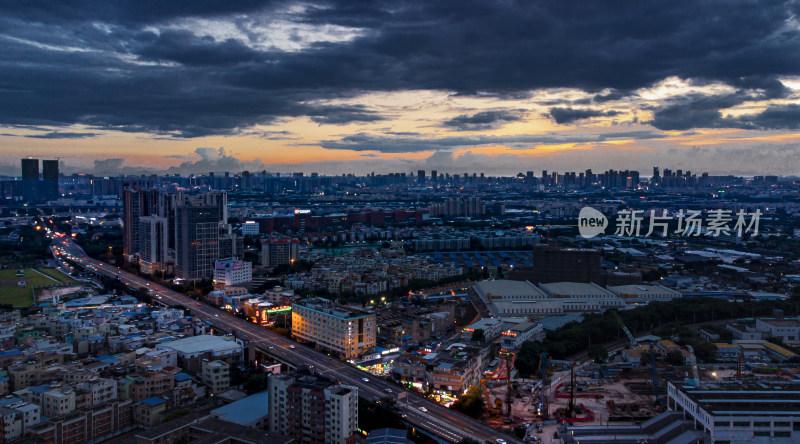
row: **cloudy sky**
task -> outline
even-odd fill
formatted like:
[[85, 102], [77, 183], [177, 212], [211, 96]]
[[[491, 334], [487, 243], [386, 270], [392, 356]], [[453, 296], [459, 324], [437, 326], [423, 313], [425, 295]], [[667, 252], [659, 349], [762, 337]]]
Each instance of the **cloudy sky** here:
[[529, 170], [638, 169], [646, 176], [654, 164], [667, 168], [737, 174], [800, 174], [800, 5], [795, 1], [641, 1], [426, 0], [277, 2], [253, 0], [234, 1], [48, 0], [0, 1], [0, 173], [19, 174], [19, 157], [62, 157], [63, 170], [99, 173], [250, 171], [386, 172], [436, 168], [442, 172], [512, 174]]

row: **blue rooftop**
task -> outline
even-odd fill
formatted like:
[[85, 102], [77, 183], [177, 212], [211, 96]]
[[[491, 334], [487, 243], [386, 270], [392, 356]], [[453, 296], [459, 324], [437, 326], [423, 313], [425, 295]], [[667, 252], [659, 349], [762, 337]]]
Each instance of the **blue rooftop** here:
[[22, 399], [17, 397], [12, 397], [8, 398], [0, 399], [0, 407], [5, 407], [9, 405], [17, 403], [22, 402]]
[[12, 349], [0, 352], [0, 358], [9, 357], [18, 355], [23, 353], [20, 350], [16, 349]]
[[192, 379], [192, 377], [186, 373], [182, 372], [180, 373], [179, 373], [174, 376], [174, 380], [177, 382], [179, 382], [187, 380]]
[[157, 406], [166, 403], [166, 400], [162, 398], [158, 397], [152, 397], [141, 401], [140, 403], [143, 403], [150, 406]]
[[382, 429], [377, 429], [372, 431], [367, 435], [365, 443], [370, 444], [386, 443], [397, 444], [405, 444], [410, 442], [407, 438], [407, 430], [403, 429], [395, 429], [386, 428]]
[[246, 426], [253, 424], [268, 414], [268, 391], [263, 391], [258, 393], [211, 411], [211, 416], [230, 422]]

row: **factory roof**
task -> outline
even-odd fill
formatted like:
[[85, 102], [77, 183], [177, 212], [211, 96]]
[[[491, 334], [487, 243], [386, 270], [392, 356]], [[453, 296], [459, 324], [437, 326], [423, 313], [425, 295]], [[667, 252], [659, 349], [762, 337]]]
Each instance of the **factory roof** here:
[[546, 292], [554, 296], [564, 295], [565, 296], [590, 297], [611, 297], [615, 296], [612, 292], [601, 287], [595, 284], [574, 282], [556, 282], [552, 283], [540, 284], [540, 288]]
[[615, 293], [620, 294], [646, 295], [653, 294], [669, 294], [677, 296], [681, 294], [674, 290], [658, 285], [639, 285], [631, 285], [609, 286], [608, 289]]
[[546, 296], [542, 291], [531, 283], [527, 281], [499, 280], [488, 280], [477, 282], [473, 287], [478, 294], [483, 298], [488, 298], [488, 294], [501, 297], [529, 298], [545, 298]]

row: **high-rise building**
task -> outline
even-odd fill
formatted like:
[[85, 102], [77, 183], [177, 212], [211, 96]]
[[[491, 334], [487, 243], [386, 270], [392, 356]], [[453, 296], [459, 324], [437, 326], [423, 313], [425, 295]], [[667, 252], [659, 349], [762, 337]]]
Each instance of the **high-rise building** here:
[[290, 373], [268, 374], [269, 431], [293, 438], [296, 442], [311, 443], [346, 443], [357, 432], [358, 422], [358, 388], [341, 384], [337, 381], [323, 376], [312, 369], [304, 367]]
[[166, 265], [168, 261], [168, 222], [166, 218], [154, 216], [139, 217], [139, 242], [138, 251], [140, 262], [140, 268], [142, 272], [151, 274], [157, 271], [161, 271], [166, 270]]
[[424, 184], [425, 182], [425, 170], [418, 170], [417, 175], [417, 182], [420, 184]]
[[212, 279], [213, 275], [213, 263], [219, 256], [219, 207], [215, 205], [207, 205], [194, 201], [179, 202], [175, 210], [176, 217], [175, 254], [175, 276], [185, 280]]
[[42, 160], [42, 181], [40, 185], [39, 195], [41, 200], [45, 200], [48, 201], [58, 199], [59, 195], [59, 169], [58, 160]]
[[217, 207], [219, 216], [219, 223], [225, 226], [228, 222], [227, 193], [222, 191], [210, 191], [200, 195], [199, 197], [205, 205], [212, 205]]
[[141, 244], [139, 218], [157, 214], [158, 194], [157, 190], [142, 190], [137, 188], [130, 187], [123, 189], [123, 253], [126, 261], [136, 262]]
[[261, 265], [265, 267], [274, 267], [280, 265], [290, 265], [297, 257], [299, 244], [299, 240], [295, 239], [271, 237], [262, 241], [261, 260]]
[[432, 170], [431, 173], [431, 182], [433, 183], [437, 183], [438, 181], [438, 174], [437, 170]]
[[532, 267], [521, 266], [515, 267], [514, 271], [509, 273], [509, 279], [518, 280], [527, 280], [534, 283], [570, 282], [595, 283], [605, 284], [605, 278], [601, 269], [601, 258], [599, 250], [584, 248], [563, 248], [546, 245], [534, 248]]
[[320, 349], [331, 352], [344, 359], [356, 358], [372, 350], [376, 343], [376, 327], [375, 314], [361, 310], [337, 304], [329, 300], [321, 298], [312, 298], [295, 302], [292, 307], [292, 336], [301, 341], [312, 342]]
[[39, 160], [30, 158], [21, 158], [22, 195], [23, 199], [30, 202], [38, 200], [39, 176]]

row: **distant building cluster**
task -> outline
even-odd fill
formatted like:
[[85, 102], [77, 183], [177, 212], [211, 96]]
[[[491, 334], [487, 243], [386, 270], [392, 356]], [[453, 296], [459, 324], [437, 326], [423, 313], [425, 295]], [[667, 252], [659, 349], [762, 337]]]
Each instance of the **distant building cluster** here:
[[314, 267], [308, 272], [291, 274], [284, 282], [286, 287], [294, 289], [310, 289], [325, 288], [331, 293], [361, 293], [374, 296], [389, 289], [407, 287], [412, 279], [435, 281], [463, 274], [463, 270], [451, 264], [434, 263], [427, 258], [413, 255], [407, 256], [398, 244], [388, 249], [376, 250], [364, 248], [337, 256], [323, 256], [316, 259]]

